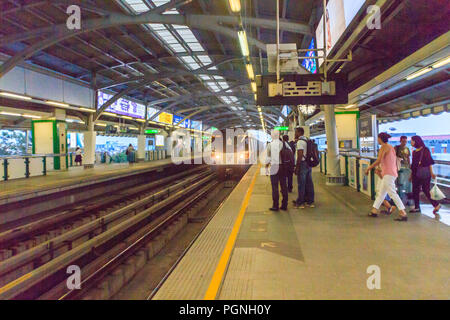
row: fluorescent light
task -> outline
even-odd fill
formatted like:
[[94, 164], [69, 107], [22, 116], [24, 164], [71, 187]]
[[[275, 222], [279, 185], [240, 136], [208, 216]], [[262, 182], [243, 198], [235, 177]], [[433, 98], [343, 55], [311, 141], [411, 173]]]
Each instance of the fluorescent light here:
[[65, 103], [63, 103], [52, 101], [51, 101], [48, 100], [44, 102], [50, 105], [65, 107], [70, 107], [70, 105]]
[[243, 56], [247, 57], [248, 55], [249, 57], [249, 50], [246, 33], [244, 30], [240, 30], [242, 31], [238, 31], [238, 35], [241, 49]]
[[240, 0], [229, 0], [229, 2], [230, 8], [232, 12], [240, 12], [241, 10], [241, 5]]
[[123, 119], [133, 120], [133, 118], [128, 116], [122, 116]]
[[255, 76], [254, 75], [254, 71], [252, 65], [253, 64], [247, 64], [246, 67], [249, 79], [252, 80], [254, 80]]
[[257, 91], [257, 87], [255, 82], [252, 82], [251, 85], [253, 92], [256, 92]]
[[107, 112], [103, 112], [104, 115], [113, 116], [113, 117], [117, 117], [119, 116], [113, 113]]
[[95, 123], [95, 125], [102, 127], [106, 127], [108, 125], [105, 123]]
[[432, 66], [432, 68], [439, 68], [449, 63], [450, 63], [450, 56], [444, 59], [439, 61]]
[[408, 81], [414, 79], [431, 71], [433, 69], [430, 67], [426, 67], [428, 68], [425, 68], [417, 72], [412, 74], [405, 79], [408, 80]]
[[95, 112], [97, 112], [95, 110], [86, 108], [80, 108], [80, 110], [81, 110], [94, 113]]
[[357, 105], [353, 104], [352, 104], [347, 106], [346, 105], [345, 109], [349, 109], [354, 107]]
[[136, 121], [144, 123], [145, 122], [147, 121], [143, 119], [135, 119]]
[[22, 117], [29, 118], [41, 119], [42, 117], [40, 116], [27, 114], [23, 114], [25, 115], [22, 115]]
[[4, 115], [13, 116], [21, 116], [21, 114], [8, 112], [0, 112], [0, 114]]
[[27, 100], [32, 100], [32, 98], [30, 97], [15, 94], [6, 92], [0, 92], [0, 95], [12, 98]]

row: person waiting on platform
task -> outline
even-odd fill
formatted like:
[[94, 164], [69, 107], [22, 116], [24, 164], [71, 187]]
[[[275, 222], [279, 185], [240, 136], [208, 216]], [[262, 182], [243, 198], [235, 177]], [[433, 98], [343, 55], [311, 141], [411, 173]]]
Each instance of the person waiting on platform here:
[[433, 171], [434, 160], [433, 159], [430, 151], [425, 145], [421, 137], [419, 136], [413, 136], [411, 139], [411, 143], [415, 150], [413, 151], [410, 180], [412, 181], [414, 202], [416, 208], [409, 211], [413, 213], [420, 212], [420, 191], [422, 190], [427, 198], [434, 207], [433, 214], [437, 215], [441, 207], [440, 203], [432, 199], [431, 200], [430, 190], [431, 178], [436, 179], [436, 176]]
[[[287, 176], [288, 191], [290, 194], [293, 190], [293, 178], [294, 172], [289, 172], [288, 171]], [[283, 138], [284, 143], [288, 144], [292, 151], [294, 155], [294, 160], [295, 158], [295, 150], [296, 150], [294, 141], [289, 142], [289, 137], [288, 135], [284, 135]]]
[[134, 163], [135, 161], [135, 150], [131, 143], [126, 151], [127, 159], [129, 163]]
[[407, 143], [408, 139], [406, 136], [401, 136], [399, 145], [395, 146], [396, 156], [397, 156], [398, 178], [396, 183], [398, 190], [399, 195], [406, 206], [407, 206], [411, 203], [410, 196], [412, 192], [412, 185], [409, 179], [411, 175], [411, 163], [410, 159], [411, 155], [410, 149], [407, 147]]
[[382, 178], [377, 196], [372, 209], [368, 216], [373, 217], [378, 217], [378, 211], [388, 194], [399, 210], [400, 217], [394, 220], [399, 221], [407, 221], [408, 219], [404, 205], [396, 191], [395, 181], [398, 176], [397, 160], [394, 147], [387, 143], [391, 136], [388, 134], [383, 132], [378, 135], [378, 142], [381, 146], [377, 160], [367, 168], [365, 174], [369, 175], [370, 171], [380, 165], [382, 170], [381, 174]]
[[[285, 142], [280, 139], [277, 131], [272, 131], [272, 140], [267, 147], [267, 152], [268, 160], [266, 166], [269, 170], [270, 177], [272, 189], [272, 194], [273, 204], [270, 210], [272, 211], [287, 210], [288, 202], [287, 176], [287, 172], [282, 164], [282, 157], [281, 153], [284, 148], [290, 148]], [[280, 195], [278, 184], [281, 187], [282, 199], [281, 207], [279, 207], [279, 193]]]
[[82, 150], [78, 147], [76, 148], [75, 157], [75, 162], [77, 166], [81, 166], [82, 164]]
[[312, 178], [312, 169], [306, 161], [307, 152], [308, 144], [308, 139], [304, 135], [304, 129], [301, 127], [297, 127], [295, 130], [295, 137], [298, 141], [297, 142], [296, 150], [297, 154], [295, 173], [298, 177], [298, 196], [297, 200], [293, 201], [295, 208], [305, 209], [305, 204], [312, 208], [316, 207], [315, 206], [314, 201], [314, 186]]

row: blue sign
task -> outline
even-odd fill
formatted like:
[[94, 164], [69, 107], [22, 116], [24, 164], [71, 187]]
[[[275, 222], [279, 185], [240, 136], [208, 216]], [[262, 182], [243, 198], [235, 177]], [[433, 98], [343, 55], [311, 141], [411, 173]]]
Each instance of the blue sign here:
[[[312, 59], [304, 59], [302, 62], [302, 66], [314, 74], [317, 72], [317, 60], [314, 58], [310, 58]], [[312, 57], [316, 56], [316, 51], [308, 51], [305, 56], [308, 57]], [[315, 49], [315, 47], [314, 38], [313, 38], [308, 49]]]
[[185, 118], [180, 116], [174, 115], [173, 118], [173, 125], [177, 125], [183, 128], [190, 128], [190, 121], [191, 120], [187, 119], [181, 123], [178, 123], [184, 119]]

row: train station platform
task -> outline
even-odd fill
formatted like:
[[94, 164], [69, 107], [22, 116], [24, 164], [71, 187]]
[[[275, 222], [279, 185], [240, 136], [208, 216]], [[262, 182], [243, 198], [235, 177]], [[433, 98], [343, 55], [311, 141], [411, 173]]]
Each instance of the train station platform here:
[[6, 181], [0, 181], [0, 205], [14, 201], [18, 201], [34, 197], [81, 187], [96, 183], [106, 182], [131, 175], [139, 174], [157, 169], [162, 169], [173, 164], [169, 157], [168, 159], [147, 162], [128, 164], [130, 163], [121, 163], [105, 165], [97, 165], [93, 168], [85, 169], [82, 167], [72, 167], [68, 170], [64, 171], [54, 171], [48, 172], [46, 176], [42, 176]]
[[[331, 187], [326, 185], [324, 176], [317, 171], [313, 174], [316, 196], [316, 208], [293, 209], [291, 203], [297, 192], [289, 194], [289, 211], [271, 212], [271, 187], [269, 177], [260, 175], [256, 164], [247, 173], [229, 197], [218, 210], [208, 225], [159, 289], [153, 299], [158, 300], [213, 299], [238, 300], [273, 299], [277, 300], [298, 299], [450, 299], [449, 283], [450, 275], [450, 234], [448, 224], [450, 212], [448, 206], [441, 209], [441, 220], [430, 218], [432, 207], [423, 206], [424, 214], [409, 214], [409, 221], [405, 223], [394, 222], [394, 216], [384, 216], [374, 219], [367, 216], [372, 203], [369, 197], [348, 187]], [[367, 284], [370, 266], [380, 267], [380, 289], [369, 290]]]

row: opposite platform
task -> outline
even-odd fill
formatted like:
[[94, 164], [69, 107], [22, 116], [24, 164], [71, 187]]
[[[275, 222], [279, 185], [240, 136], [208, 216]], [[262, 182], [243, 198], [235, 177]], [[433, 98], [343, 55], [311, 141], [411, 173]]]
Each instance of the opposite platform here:
[[[239, 185], [156, 295], [155, 299], [224, 299], [228, 300], [257, 299], [450, 299], [449, 281], [450, 277], [450, 229], [444, 222], [448, 221], [450, 213], [447, 206], [441, 210], [442, 221], [418, 214], [410, 214], [408, 223], [394, 222], [394, 216], [381, 216], [375, 220], [366, 216], [373, 202], [366, 196], [348, 187], [330, 187], [325, 185], [325, 177], [314, 172], [317, 208], [293, 209], [291, 203], [295, 196], [296, 189], [290, 195], [290, 207], [288, 212], [272, 212], [267, 209], [271, 206], [271, 189], [269, 177], [259, 175], [258, 168], [254, 165]], [[380, 267], [381, 275], [381, 289], [369, 290], [366, 283], [370, 275], [366, 272], [370, 266]], [[221, 258], [228, 255], [230, 238], [234, 248], [226, 261]], [[233, 227], [240, 226], [236, 241], [233, 241]], [[238, 214], [244, 207], [245, 213], [241, 223]], [[432, 207], [424, 205], [423, 210], [430, 215]], [[247, 208], [244, 194], [251, 192]], [[256, 178], [253, 190], [251, 186], [252, 176]]]
[[49, 172], [47, 176], [42, 176], [25, 179], [18, 179], [0, 182], [0, 205], [12, 202], [24, 200], [29, 198], [67, 190], [87, 185], [94, 183], [105, 182], [127, 176], [131, 174], [137, 174], [146, 172], [161, 168], [161, 169], [172, 165], [172, 161], [169, 157], [168, 159], [131, 164], [125, 163], [121, 164], [99, 165], [89, 169], [85, 169], [81, 167], [74, 167], [66, 171], [55, 171]]

